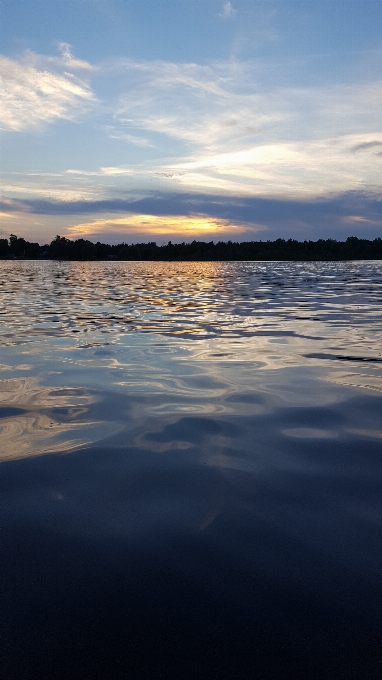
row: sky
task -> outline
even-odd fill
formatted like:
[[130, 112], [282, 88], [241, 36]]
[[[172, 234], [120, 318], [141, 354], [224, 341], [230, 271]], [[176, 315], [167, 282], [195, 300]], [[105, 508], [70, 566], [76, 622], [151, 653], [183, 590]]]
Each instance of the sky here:
[[382, 3], [377, 0], [39, 0], [0, 0], [1, 42], [1, 165], [2, 185], [0, 239], [12, 233], [40, 243], [50, 242], [56, 235], [112, 243], [253, 240], [334, 238], [341, 241], [350, 236], [373, 239], [382, 235]]

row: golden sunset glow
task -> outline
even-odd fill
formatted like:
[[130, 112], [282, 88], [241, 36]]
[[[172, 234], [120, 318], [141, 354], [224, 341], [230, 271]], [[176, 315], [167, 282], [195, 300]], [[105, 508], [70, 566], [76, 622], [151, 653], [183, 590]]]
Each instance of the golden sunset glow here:
[[6, 219], [15, 219], [16, 217], [16, 215], [12, 213], [4, 212], [0, 211], [0, 218], [1, 220]]
[[158, 236], [173, 235], [186, 237], [231, 234], [235, 235], [247, 231], [249, 225], [243, 224], [237, 224], [227, 220], [209, 217], [205, 215], [193, 215], [189, 216], [181, 215], [162, 216], [150, 215], [139, 215], [133, 214], [113, 219], [100, 219], [95, 221], [76, 224], [68, 227], [68, 235], [73, 238], [78, 238], [107, 233], [126, 234], [137, 234]]

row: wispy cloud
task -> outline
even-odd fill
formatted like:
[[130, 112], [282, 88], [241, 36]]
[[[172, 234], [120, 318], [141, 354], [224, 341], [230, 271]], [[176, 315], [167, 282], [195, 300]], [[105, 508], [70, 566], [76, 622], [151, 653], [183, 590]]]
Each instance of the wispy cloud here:
[[[324, 203], [308, 202], [356, 191], [381, 196], [381, 133], [382, 82], [329, 85], [318, 87], [288, 87], [267, 83], [264, 73], [257, 63], [217, 62], [206, 65], [145, 61], [120, 60], [97, 66], [97, 85], [106, 78], [114, 96], [98, 106], [93, 131], [95, 141], [101, 133], [122, 143], [109, 145], [115, 155], [102, 156], [104, 146], [77, 166], [74, 161], [56, 173], [28, 173], [16, 178], [11, 173], [5, 178], [4, 190], [9, 197], [30, 197], [28, 204], [34, 213], [57, 215], [96, 214], [102, 221], [78, 221], [71, 228], [91, 229], [132, 233], [131, 229], [148, 229], [147, 222], [131, 222], [130, 215], [198, 216], [200, 235], [201, 215], [217, 220], [204, 229], [223, 229], [246, 228], [278, 229], [281, 223], [291, 231], [299, 225], [306, 230], [320, 219], [341, 229], [354, 225], [361, 228], [379, 224], [379, 211], [376, 218], [360, 205], [338, 208], [338, 214], [320, 210]], [[95, 104], [95, 96], [89, 84], [68, 71], [81, 68], [92, 79], [94, 67], [75, 59], [65, 42], [58, 57], [43, 57], [29, 53], [20, 61], [2, 60], [4, 78], [8, 85], [4, 118], [7, 129], [20, 130], [60, 118], [72, 119]], [[150, 223], [154, 234], [167, 227], [161, 220]], [[170, 234], [181, 225], [179, 221], [170, 225]], [[103, 213], [117, 214], [116, 221], [108, 219]], [[187, 221], [187, 229], [196, 229], [195, 222]], [[136, 148], [125, 148], [126, 142]]]
[[127, 61], [122, 67], [129, 76], [130, 87], [120, 98], [119, 105], [114, 115], [118, 121], [143, 130], [152, 131], [216, 150], [235, 148], [249, 136], [258, 137], [266, 136], [274, 141], [311, 140], [340, 134], [363, 133], [378, 130], [380, 124], [380, 108], [382, 104], [382, 82], [364, 83], [323, 87], [274, 87], [270, 89], [259, 82], [261, 76], [254, 63], [216, 63], [209, 66], [160, 62], [135, 63]]
[[167, 166], [167, 172], [176, 174], [177, 182], [183, 186], [199, 188], [206, 187], [220, 188], [238, 194], [276, 195], [285, 196], [324, 195], [332, 191], [336, 192], [359, 189], [366, 185], [372, 190], [380, 192], [381, 188], [378, 180], [380, 168], [380, 159], [376, 157], [364, 157], [353, 163], [349, 158], [349, 150], [355, 139], [368, 138], [368, 136], [343, 135], [314, 141], [266, 143], [254, 145], [235, 151], [219, 154], [208, 154]]
[[98, 197], [104, 196], [105, 192], [104, 187], [97, 185], [97, 183], [87, 181], [83, 182], [71, 181], [67, 181], [61, 176], [49, 176], [45, 178], [37, 173], [35, 177], [28, 179], [23, 178], [18, 181], [3, 181], [2, 186], [3, 194], [9, 198], [22, 196], [41, 197], [50, 200], [54, 200], [66, 202], [71, 202], [81, 200], [94, 200]]
[[47, 123], [57, 119], [73, 120], [76, 116], [88, 110], [95, 98], [89, 85], [69, 72], [61, 72], [47, 68], [43, 69], [36, 65], [36, 59], [33, 53], [27, 52], [19, 62], [5, 57], [0, 57], [0, 85], [2, 92], [2, 96], [0, 108], [0, 122], [2, 129], [19, 131], [35, 127], [42, 123]]
[[382, 147], [382, 141], [378, 140], [371, 140], [373, 141], [369, 141], [358, 144], [352, 147], [351, 151], [354, 153], [361, 151], [369, 151], [369, 150]]
[[65, 173], [71, 175], [94, 176], [100, 176], [98, 177], [107, 176], [116, 176], [121, 175], [125, 176], [134, 174], [134, 170], [131, 168], [123, 166], [116, 167], [112, 166], [107, 167], [102, 167], [97, 171], [90, 171], [74, 169], [68, 169]]
[[215, 150], [217, 144], [221, 145], [262, 132], [267, 125], [274, 123], [279, 119], [280, 113], [274, 110], [270, 110], [260, 92], [248, 91], [245, 70], [242, 66], [226, 64], [215, 64], [211, 66], [202, 66], [195, 64], [176, 64], [163, 62], [139, 63], [125, 62], [125, 71], [131, 74], [129, 91], [122, 95], [114, 117], [119, 123], [194, 144], [210, 147]]
[[17, 216], [13, 213], [6, 212], [2, 211], [0, 211], [0, 219], [15, 219], [16, 217]]
[[382, 227], [382, 218], [378, 219], [371, 219], [367, 217], [358, 215], [348, 215], [343, 218], [344, 223], [347, 224], [356, 224], [363, 223], [369, 225], [375, 225], [381, 227]]
[[95, 66], [84, 60], [81, 60], [74, 57], [71, 51], [71, 45], [64, 42], [59, 43], [59, 47], [62, 57], [62, 61], [65, 67], [69, 68], [72, 70], [83, 70], [92, 71], [97, 70]]
[[[274, 87], [270, 90], [258, 83], [255, 64], [216, 64], [201, 66], [196, 64], [142, 63], [125, 62], [124, 69], [131, 74], [131, 89], [121, 96], [115, 115], [117, 121], [128, 128], [129, 135], [135, 128], [149, 137], [151, 133], [167, 137], [167, 148], [171, 150], [171, 139], [184, 145], [182, 156], [170, 163], [164, 160], [156, 170], [185, 186], [247, 193], [296, 191], [321, 192], [361, 188], [367, 183], [371, 186], [380, 185], [379, 157], [380, 113], [382, 106], [382, 82], [298, 88]], [[374, 155], [364, 159], [360, 153], [349, 162], [349, 153], [375, 148]]]
[[114, 126], [105, 126], [104, 130], [109, 138], [119, 140], [140, 147], [152, 148], [154, 145], [150, 143], [148, 139], [144, 137], [126, 133], [125, 131], [119, 130]]
[[232, 17], [235, 13], [235, 11], [231, 3], [232, 2], [226, 1], [223, 6], [222, 11], [219, 15], [220, 17], [224, 18], [228, 18]]

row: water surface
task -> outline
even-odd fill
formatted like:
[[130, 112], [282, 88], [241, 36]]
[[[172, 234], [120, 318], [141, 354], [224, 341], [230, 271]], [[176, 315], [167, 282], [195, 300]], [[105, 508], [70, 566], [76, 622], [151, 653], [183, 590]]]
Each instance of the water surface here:
[[312, 263], [131, 263], [1, 262], [0, 291], [2, 329], [0, 409], [4, 556], [2, 583], [5, 617], [4, 639], [6, 678], [67, 678], [380, 678], [382, 413], [382, 262]]

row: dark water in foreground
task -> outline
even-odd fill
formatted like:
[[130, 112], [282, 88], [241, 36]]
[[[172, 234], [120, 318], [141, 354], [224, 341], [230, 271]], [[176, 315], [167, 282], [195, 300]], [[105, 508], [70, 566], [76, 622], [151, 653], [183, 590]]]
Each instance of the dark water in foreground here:
[[382, 263], [106, 263], [0, 262], [2, 328], [0, 409], [2, 516], [3, 677], [9, 680], [188, 678], [367, 680], [381, 678], [382, 368]]

